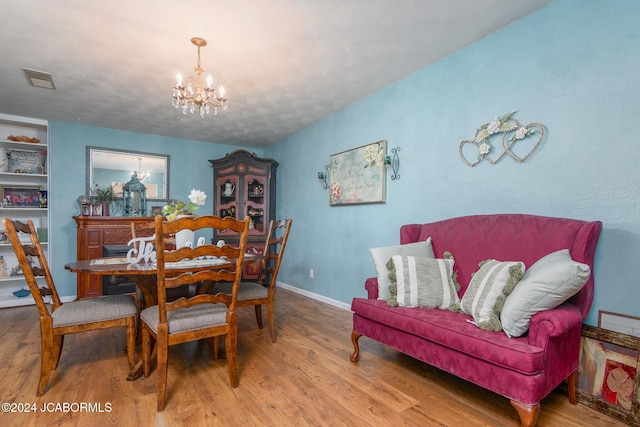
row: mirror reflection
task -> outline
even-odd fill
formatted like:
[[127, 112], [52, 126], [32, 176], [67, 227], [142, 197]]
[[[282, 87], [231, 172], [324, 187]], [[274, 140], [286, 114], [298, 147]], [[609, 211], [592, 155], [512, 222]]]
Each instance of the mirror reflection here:
[[92, 194], [96, 188], [103, 188], [113, 186], [116, 197], [122, 198], [122, 186], [131, 179], [133, 172], [137, 173], [139, 179], [145, 186], [147, 200], [156, 201], [166, 201], [169, 197], [169, 155], [95, 147], [87, 147], [87, 177], [86, 188], [87, 194]]

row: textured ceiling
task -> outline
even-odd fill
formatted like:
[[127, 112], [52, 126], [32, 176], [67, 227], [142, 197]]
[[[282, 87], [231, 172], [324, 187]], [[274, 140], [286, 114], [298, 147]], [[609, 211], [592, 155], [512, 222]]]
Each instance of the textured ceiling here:
[[[0, 112], [4, 113], [188, 139], [244, 146], [265, 147], [477, 40], [544, 5], [552, 0], [187, 0], [177, 1], [121, 0], [97, 1], [79, 0], [0, 0]], [[170, 105], [177, 72], [190, 77], [196, 62], [196, 49], [189, 40], [196, 35], [209, 41], [201, 52], [203, 69], [214, 76], [214, 86], [224, 85], [230, 108], [216, 116], [184, 115]], [[28, 86], [22, 67], [52, 73], [57, 90]]]

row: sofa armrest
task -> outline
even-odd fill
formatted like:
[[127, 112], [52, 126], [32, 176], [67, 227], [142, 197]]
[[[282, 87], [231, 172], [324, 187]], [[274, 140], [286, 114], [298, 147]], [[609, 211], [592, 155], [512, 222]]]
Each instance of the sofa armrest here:
[[569, 303], [565, 303], [554, 309], [547, 310], [537, 313], [531, 318], [529, 333], [529, 344], [546, 349], [550, 340], [559, 337], [562, 339], [570, 332], [574, 334], [577, 329], [579, 336], [582, 326], [582, 315], [579, 309], [574, 305]]
[[378, 297], [378, 285], [377, 278], [368, 278], [365, 283], [365, 288], [367, 291], [367, 298], [370, 299], [377, 299]]

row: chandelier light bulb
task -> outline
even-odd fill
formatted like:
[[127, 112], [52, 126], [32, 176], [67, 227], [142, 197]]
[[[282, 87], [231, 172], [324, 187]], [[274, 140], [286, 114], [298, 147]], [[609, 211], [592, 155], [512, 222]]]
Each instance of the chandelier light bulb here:
[[207, 88], [211, 89], [212, 84], [213, 80], [211, 75], [208, 75], [207, 80]]
[[177, 76], [177, 87], [181, 87], [182, 85], [182, 77], [181, 73], [178, 73]]

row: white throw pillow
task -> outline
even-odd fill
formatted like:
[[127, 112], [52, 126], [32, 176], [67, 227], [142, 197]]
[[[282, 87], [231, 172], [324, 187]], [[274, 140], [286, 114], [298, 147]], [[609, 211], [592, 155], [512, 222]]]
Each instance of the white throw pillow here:
[[390, 278], [393, 283], [395, 277], [397, 288], [396, 298], [390, 297], [389, 305], [397, 305], [407, 307], [418, 307], [448, 309], [453, 305], [457, 306], [460, 301], [452, 279], [454, 260], [394, 255], [389, 262]]
[[467, 314], [473, 316], [475, 325], [484, 330], [497, 331], [502, 330], [499, 316], [506, 297], [512, 292], [515, 286], [522, 277], [525, 269], [524, 263], [514, 261], [502, 262], [495, 260], [488, 260], [480, 264], [480, 269], [473, 276], [470, 283], [461, 300], [460, 306], [462, 311]]
[[539, 260], [529, 268], [514, 290], [506, 299], [501, 315], [501, 323], [506, 334], [510, 337], [518, 337], [524, 335], [529, 329], [531, 317], [538, 312], [555, 308], [574, 295], [586, 284], [590, 275], [590, 266], [572, 260], [568, 248], [547, 255]]
[[398, 255], [435, 258], [434, 257], [430, 236], [427, 240], [418, 242], [401, 245], [387, 247], [371, 248], [370, 251], [373, 259], [377, 274], [378, 286], [378, 300], [386, 300], [390, 297], [389, 286], [391, 283], [388, 277], [389, 273], [386, 264], [393, 255]]

